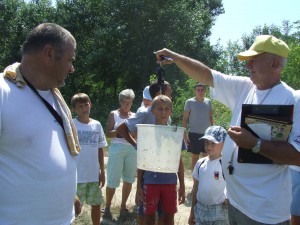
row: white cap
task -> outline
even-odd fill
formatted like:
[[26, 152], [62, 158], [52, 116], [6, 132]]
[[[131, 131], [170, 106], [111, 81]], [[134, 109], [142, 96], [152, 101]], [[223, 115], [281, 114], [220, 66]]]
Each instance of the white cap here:
[[148, 100], [152, 100], [149, 90], [149, 86], [146, 86], [143, 92], [143, 98]]

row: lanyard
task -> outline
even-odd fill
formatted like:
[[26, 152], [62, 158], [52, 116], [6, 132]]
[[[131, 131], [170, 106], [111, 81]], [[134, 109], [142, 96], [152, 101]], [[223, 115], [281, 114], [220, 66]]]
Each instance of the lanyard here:
[[51, 113], [63, 129], [64, 130], [62, 117], [61, 117], [55, 109], [44, 99], [32, 85], [23, 75], [24, 82], [25, 81], [27, 84], [32, 90], [43, 102], [47, 108]]
[[157, 82], [160, 88], [161, 93], [162, 95], [162, 91], [164, 86], [164, 78], [165, 72], [163, 68], [164, 67], [159, 67], [157, 71]]

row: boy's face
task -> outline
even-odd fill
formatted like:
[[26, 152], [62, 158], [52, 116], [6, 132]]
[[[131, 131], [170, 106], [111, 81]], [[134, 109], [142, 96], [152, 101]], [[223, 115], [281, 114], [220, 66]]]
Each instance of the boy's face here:
[[169, 102], [165, 102], [160, 100], [152, 110], [152, 111], [155, 116], [156, 120], [156, 124], [161, 125], [167, 125], [168, 120], [172, 113], [172, 108]]
[[73, 109], [73, 110], [77, 115], [80, 118], [89, 117], [90, 113], [91, 106], [91, 102], [87, 102], [83, 103], [84, 102], [78, 102]]
[[163, 94], [167, 96], [171, 99], [172, 99], [172, 89], [170, 85], [167, 85], [165, 91], [164, 89], [164, 93]]
[[143, 102], [145, 107], [146, 108], [150, 106], [151, 106], [152, 100], [150, 100], [143, 98]]
[[221, 157], [222, 147], [223, 149], [223, 141], [222, 143], [218, 143], [218, 144], [211, 141], [205, 139], [205, 149], [210, 159], [216, 159], [220, 157]]
[[206, 91], [206, 87], [204, 86], [196, 86], [195, 89], [195, 93], [196, 97], [203, 98], [204, 98]]

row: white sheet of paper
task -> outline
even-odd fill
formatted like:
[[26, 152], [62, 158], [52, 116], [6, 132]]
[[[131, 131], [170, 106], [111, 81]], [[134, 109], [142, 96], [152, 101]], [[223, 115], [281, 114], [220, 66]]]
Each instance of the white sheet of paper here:
[[253, 131], [262, 139], [267, 140], [271, 140], [271, 131], [272, 127], [270, 125], [266, 124], [263, 124], [264, 123], [260, 124], [247, 124], [250, 128]]

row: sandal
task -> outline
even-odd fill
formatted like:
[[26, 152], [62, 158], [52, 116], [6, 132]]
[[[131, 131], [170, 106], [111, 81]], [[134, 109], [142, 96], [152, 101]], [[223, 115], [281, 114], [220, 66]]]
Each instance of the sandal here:
[[110, 211], [111, 210], [106, 209], [108, 208], [103, 208], [104, 209], [101, 209], [102, 214], [103, 212], [103, 218], [112, 219], [112, 215]]

